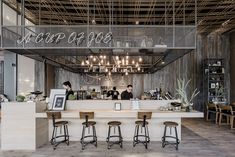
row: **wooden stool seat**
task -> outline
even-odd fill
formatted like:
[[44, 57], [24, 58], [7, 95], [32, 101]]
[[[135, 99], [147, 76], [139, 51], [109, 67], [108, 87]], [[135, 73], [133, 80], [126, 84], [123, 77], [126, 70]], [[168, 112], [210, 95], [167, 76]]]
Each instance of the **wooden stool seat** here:
[[89, 121], [87, 122], [83, 122], [82, 125], [93, 126], [97, 123], [94, 121]]
[[[134, 122], [136, 123], [134, 124], [139, 125], [143, 125], [144, 121], [139, 120]], [[145, 121], [145, 124], [148, 125], [148, 123], [149, 122]]]
[[177, 127], [178, 125], [178, 123], [169, 121], [167, 121], [163, 123], [165, 125], [171, 127]]
[[68, 124], [68, 121], [58, 121], [56, 122], [55, 123], [56, 128], [57, 127]]
[[108, 122], [108, 125], [113, 126], [117, 126], [121, 125], [121, 122], [117, 121], [112, 121]]

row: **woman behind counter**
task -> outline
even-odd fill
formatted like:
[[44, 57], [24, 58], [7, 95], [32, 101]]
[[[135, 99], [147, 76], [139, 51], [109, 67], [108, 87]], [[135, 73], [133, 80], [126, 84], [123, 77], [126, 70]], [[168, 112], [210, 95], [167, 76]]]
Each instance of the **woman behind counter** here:
[[74, 95], [74, 93], [72, 89], [71, 83], [68, 81], [64, 82], [63, 83], [63, 88], [66, 89], [66, 100], [68, 100], [69, 96], [70, 95]]

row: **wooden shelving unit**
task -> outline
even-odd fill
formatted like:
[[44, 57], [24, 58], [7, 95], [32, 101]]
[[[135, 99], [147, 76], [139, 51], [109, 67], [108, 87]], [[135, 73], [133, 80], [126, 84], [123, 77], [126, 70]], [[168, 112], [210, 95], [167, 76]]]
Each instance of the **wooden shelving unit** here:
[[223, 104], [226, 104], [228, 100], [228, 94], [226, 85], [225, 80], [225, 73], [224, 60], [222, 59], [205, 59], [203, 63], [203, 94], [204, 102], [206, 103], [211, 102]]

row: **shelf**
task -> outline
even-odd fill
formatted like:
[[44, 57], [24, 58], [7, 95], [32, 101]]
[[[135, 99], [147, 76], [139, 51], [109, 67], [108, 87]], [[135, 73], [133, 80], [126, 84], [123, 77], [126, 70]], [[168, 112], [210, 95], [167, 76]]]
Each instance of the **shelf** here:
[[224, 98], [226, 96], [207, 96], [209, 97], [213, 97], [220, 98]]
[[[228, 90], [225, 78], [225, 68], [224, 59], [218, 59], [212, 58], [214, 59], [205, 59], [203, 65], [203, 73], [204, 71], [203, 78], [203, 100], [209, 102], [213, 99], [216, 98], [221, 102], [217, 102], [222, 104], [223, 100], [227, 100], [228, 96]], [[211, 88], [211, 85], [214, 85], [215, 87], [216, 83], [220, 87], [222, 86], [222, 88], [219, 88], [216, 86], [217, 88]], [[219, 94], [219, 95], [216, 94], [220, 93]], [[221, 64], [216, 64], [219, 63]]]
[[[210, 89], [216, 89], [216, 88], [207, 88]], [[224, 87], [224, 88], [221, 89], [228, 89]], [[217, 90], [218, 89], [220, 88], [217, 88]]]
[[209, 75], [224, 75], [224, 73], [209, 73]]
[[219, 67], [223, 68], [223, 66], [222, 65], [218, 66], [219, 65], [214, 66], [212, 65], [208, 65], [208, 67]]

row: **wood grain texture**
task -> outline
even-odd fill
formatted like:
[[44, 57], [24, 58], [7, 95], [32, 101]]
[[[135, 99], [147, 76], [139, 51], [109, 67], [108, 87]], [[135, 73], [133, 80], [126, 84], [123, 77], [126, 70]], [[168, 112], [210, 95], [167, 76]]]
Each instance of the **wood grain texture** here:
[[[209, 58], [225, 58], [225, 73], [226, 87], [230, 87], [230, 67], [229, 63], [230, 59], [230, 52], [229, 35], [222, 35], [213, 33], [208, 35], [197, 35], [197, 49], [187, 54], [181, 58], [172, 63], [165, 67], [161, 70], [152, 75], [152, 88], [162, 85], [162, 89], [164, 89], [174, 93], [175, 95], [175, 90], [177, 87], [177, 78], [186, 78], [186, 80], [191, 79], [191, 88], [189, 92], [190, 94], [196, 88], [200, 90], [200, 94], [198, 96], [194, 101], [195, 108], [202, 111], [204, 110], [204, 104], [205, 100], [203, 100], [203, 77], [202, 64], [204, 59]], [[230, 92], [228, 89], [228, 98], [230, 98]]]

